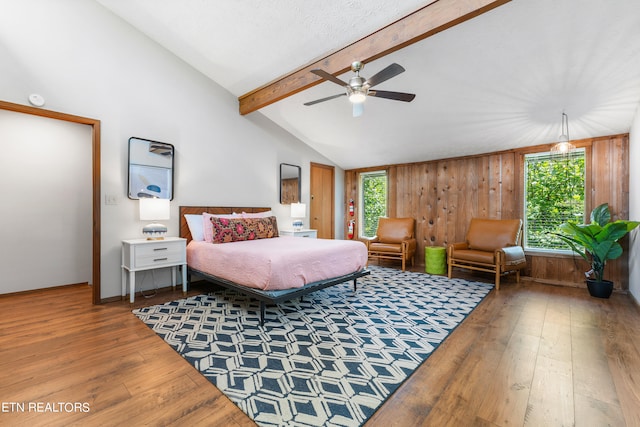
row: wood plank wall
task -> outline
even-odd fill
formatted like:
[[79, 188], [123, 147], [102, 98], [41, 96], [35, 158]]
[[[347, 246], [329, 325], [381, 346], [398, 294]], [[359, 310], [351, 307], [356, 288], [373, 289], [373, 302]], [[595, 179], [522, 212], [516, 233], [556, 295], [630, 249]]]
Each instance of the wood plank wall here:
[[[522, 218], [523, 195], [523, 163], [525, 154], [548, 151], [550, 144], [480, 155], [406, 164], [389, 165], [345, 171], [345, 213], [350, 199], [358, 200], [359, 173], [386, 169], [389, 181], [388, 210], [389, 217], [412, 217], [416, 219], [416, 236], [419, 243], [415, 262], [419, 265], [424, 265], [424, 246], [442, 246], [464, 240], [468, 224], [473, 217], [483, 217], [500, 219]], [[608, 202], [615, 219], [628, 219], [629, 209], [629, 193], [628, 134], [571, 141], [578, 147], [585, 147], [587, 160], [586, 198], [587, 212], [601, 203]], [[584, 286], [584, 271], [589, 269], [580, 257], [527, 253], [528, 265], [524, 275], [539, 282], [572, 286]], [[608, 263], [605, 273], [608, 279], [613, 280], [617, 289], [628, 289], [628, 237], [621, 242], [626, 251], [622, 258]], [[348, 222], [345, 218], [345, 236]]]

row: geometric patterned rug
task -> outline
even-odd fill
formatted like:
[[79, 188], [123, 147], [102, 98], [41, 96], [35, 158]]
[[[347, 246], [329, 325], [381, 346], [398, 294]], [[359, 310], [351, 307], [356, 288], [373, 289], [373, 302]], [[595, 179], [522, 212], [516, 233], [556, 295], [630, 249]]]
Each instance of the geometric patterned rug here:
[[209, 295], [201, 295], [154, 306], [133, 310], [134, 314], [150, 327], [260, 426], [361, 426], [488, 294], [494, 285], [369, 265], [371, 275], [360, 278], [355, 293], [350, 282], [327, 288], [307, 295], [303, 298], [267, 306], [264, 327], [259, 324], [259, 302], [229, 290], [216, 290]]

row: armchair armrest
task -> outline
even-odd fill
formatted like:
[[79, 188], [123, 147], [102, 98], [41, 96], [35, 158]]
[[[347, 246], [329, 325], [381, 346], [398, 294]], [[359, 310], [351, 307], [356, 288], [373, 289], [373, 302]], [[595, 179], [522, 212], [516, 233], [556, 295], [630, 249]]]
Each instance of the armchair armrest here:
[[402, 241], [403, 251], [406, 252], [410, 253], [415, 251], [417, 244], [417, 242], [415, 238], [411, 238], [411, 239], [404, 240]]
[[447, 245], [447, 255], [450, 259], [452, 256], [454, 251], [457, 250], [464, 250], [469, 248], [467, 247], [469, 247], [467, 242], [456, 242], [458, 243], [454, 243]]
[[369, 248], [370, 243], [374, 243], [379, 241], [379, 240], [378, 236], [368, 237], [364, 237], [364, 236], [360, 238], [365, 244], [367, 247], [367, 251]]
[[467, 242], [456, 242], [458, 243], [453, 243], [448, 246], [455, 250], [461, 250], [468, 249], [468, 247], [469, 247]]
[[526, 258], [522, 246], [511, 246], [495, 250], [498, 257], [498, 252], [500, 252], [500, 259], [505, 267], [514, 267], [518, 266], [522, 264], [526, 264]]

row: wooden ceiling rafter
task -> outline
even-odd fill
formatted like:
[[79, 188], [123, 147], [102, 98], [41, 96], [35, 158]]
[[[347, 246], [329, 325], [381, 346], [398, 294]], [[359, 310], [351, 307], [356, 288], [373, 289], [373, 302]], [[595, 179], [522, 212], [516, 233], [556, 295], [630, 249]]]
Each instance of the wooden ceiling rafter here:
[[354, 43], [336, 51], [239, 97], [239, 110], [241, 115], [245, 115], [325, 81], [314, 74], [310, 70], [320, 68], [334, 75], [339, 75], [349, 70], [352, 62], [358, 60], [367, 63], [380, 58], [486, 12], [511, 1], [512, 0], [436, 0], [413, 13], [361, 39]]

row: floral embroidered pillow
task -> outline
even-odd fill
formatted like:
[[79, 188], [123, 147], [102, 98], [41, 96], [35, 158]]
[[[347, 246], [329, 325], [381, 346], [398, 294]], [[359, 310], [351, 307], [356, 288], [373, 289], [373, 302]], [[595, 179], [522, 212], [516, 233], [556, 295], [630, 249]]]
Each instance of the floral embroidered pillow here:
[[240, 218], [239, 214], [211, 214], [206, 212], [202, 213], [203, 229], [203, 237], [206, 242], [212, 243], [213, 238], [212, 222], [209, 220], [213, 217], [222, 218]]
[[212, 226], [212, 243], [222, 243], [278, 237], [277, 221], [274, 215], [266, 218], [229, 218], [211, 217], [210, 219]]

